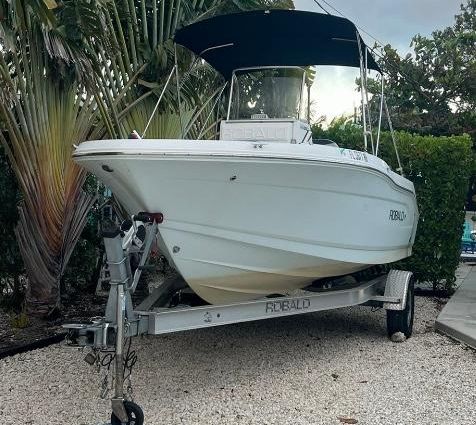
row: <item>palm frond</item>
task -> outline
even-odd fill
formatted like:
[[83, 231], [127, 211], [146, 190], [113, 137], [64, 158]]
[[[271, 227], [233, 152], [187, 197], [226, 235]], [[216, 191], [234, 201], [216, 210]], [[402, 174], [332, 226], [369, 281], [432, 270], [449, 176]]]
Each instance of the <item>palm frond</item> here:
[[15, 25], [7, 26], [4, 21], [0, 22], [3, 50], [0, 54], [0, 85], [6, 89], [1, 90], [0, 117], [7, 129], [7, 138], [2, 134], [0, 139], [7, 152], [23, 196], [19, 209], [19, 220], [16, 232], [20, 249], [25, 265], [29, 281], [27, 296], [30, 308], [34, 308], [36, 313], [45, 313], [59, 302], [59, 284], [69, 258], [84, 225], [88, 211], [93, 201], [92, 197], [81, 191], [87, 173], [71, 161], [72, 146], [88, 138], [96, 118], [96, 106], [91, 96], [86, 95], [82, 86], [75, 83], [66, 85], [57, 77], [57, 64], [49, 55], [44, 36], [45, 25], [34, 16], [32, 10], [22, 9], [23, 14], [18, 14], [12, 1], [12, 7], [6, 9]]

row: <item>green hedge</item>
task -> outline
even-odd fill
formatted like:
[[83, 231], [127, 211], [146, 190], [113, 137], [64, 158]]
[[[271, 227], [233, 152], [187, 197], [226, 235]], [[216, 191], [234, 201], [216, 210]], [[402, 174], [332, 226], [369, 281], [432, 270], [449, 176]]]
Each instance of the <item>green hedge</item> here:
[[[459, 262], [462, 231], [465, 213], [464, 209], [473, 159], [471, 138], [467, 135], [447, 137], [421, 136], [397, 131], [396, 135], [399, 152], [405, 176], [415, 184], [420, 218], [412, 257], [401, 262], [396, 266], [412, 271], [418, 281], [431, 282], [435, 288], [442, 285], [448, 290], [452, 289], [455, 279], [455, 271]], [[361, 129], [357, 126], [348, 124], [330, 128], [326, 131], [318, 127], [313, 127], [313, 137], [318, 138], [330, 138], [342, 147], [363, 150], [363, 139]], [[390, 134], [384, 131], [378, 155], [396, 170], [396, 158]]]

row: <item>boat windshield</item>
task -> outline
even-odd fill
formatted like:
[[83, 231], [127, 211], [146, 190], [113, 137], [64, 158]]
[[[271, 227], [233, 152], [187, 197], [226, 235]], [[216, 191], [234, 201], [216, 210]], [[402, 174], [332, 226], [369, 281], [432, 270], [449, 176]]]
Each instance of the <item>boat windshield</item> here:
[[242, 70], [234, 72], [231, 93], [231, 101], [228, 119], [234, 120], [245, 119], [299, 119], [301, 106], [304, 72], [303, 68], [266, 68]]

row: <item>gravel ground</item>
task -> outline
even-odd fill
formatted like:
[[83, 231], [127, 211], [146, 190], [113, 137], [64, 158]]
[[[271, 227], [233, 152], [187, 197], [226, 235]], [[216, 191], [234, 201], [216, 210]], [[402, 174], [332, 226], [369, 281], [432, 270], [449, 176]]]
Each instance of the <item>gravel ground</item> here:
[[[474, 389], [476, 372], [476, 352], [433, 332], [433, 324], [440, 308], [431, 298], [417, 298], [415, 332], [412, 338], [401, 344], [392, 343], [385, 336], [385, 311], [358, 307], [259, 322], [193, 331], [159, 337], [136, 339], [135, 348], [139, 350], [139, 359], [134, 372], [134, 391], [136, 401], [143, 407], [148, 424], [341, 424], [339, 417], [356, 419], [359, 424], [444, 424], [459, 425], [475, 423], [476, 393]], [[98, 400], [100, 378], [95, 370], [82, 361], [85, 353], [57, 346], [47, 348], [0, 361], [0, 424], [92, 424], [105, 423], [109, 415], [109, 402]]]

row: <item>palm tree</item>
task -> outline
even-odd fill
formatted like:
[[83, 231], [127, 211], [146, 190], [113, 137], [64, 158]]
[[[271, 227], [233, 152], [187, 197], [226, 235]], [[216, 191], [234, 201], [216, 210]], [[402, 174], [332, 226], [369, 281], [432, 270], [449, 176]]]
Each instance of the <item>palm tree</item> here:
[[[74, 77], [77, 68], [67, 61], [73, 58], [73, 51], [61, 51], [64, 61], [48, 53], [48, 49], [62, 48], [61, 35], [55, 31], [55, 15], [40, 1], [1, 0], [0, 5], [0, 82], [2, 89], [0, 93], [0, 118], [6, 129], [5, 133], [0, 132], [0, 140], [8, 156], [21, 190], [22, 199], [19, 205], [19, 219], [16, 230], [17, 239], [28, 277], [26, 300], [30, 312], [40, 315], [46, 315], [60, 305], [60, 281], [73, 249], [80, 235], [93, 199], [81, 190], [86, 176], [85, 172], [71, 161], [72, 145], [87, 139], [94, 130], [95, 116], [95, 104], [93, 98], [87, 95], [84, 88]], [[74, 57], [78, 62], [84, 64], [79, 57]]]
[[[180, 98], [177, 103], [176, 84], [170, 84], [164, 94], [164, 98], [153, 127], [148, 128], [147, 137], [159, 138], [194, 137], [200, 136], [211, 137], [215, 135], [213, 122], [209, 123], [216, 97], [221, 93], [222, 79], [207, 65], [195, 60], [191, 53], [179, 47], [177, 51], [177, 65], [174, 61], [174, 49], [172, 38], [178, 28], [188, 23], [220, 13], [226, 13], [240, 10], [270, 7], [293, 7], [291, 0], [196, 0], [192, 1], [170, 0], [155, 0], [148, 2], [137, 0], [124, 0], [116, 2], [111, 2], [105, 10], [105, 23], [104, 31], [113, 48], [106, 48], [95, 38], [90, 39], [91, 50], [96, 50], [102, 71], [97, 80], [97, 85], [100, 95], [96, 100], [103, 105], [102, 109], [105, 126], [114, 137], [126, 137], [131, 131], [144, 129], [156, 102], [175, 64], [183, 74], [187, 70], [187, 77], [180, 82]], [[178, 112], [182, 105], [182, 122], [178, 116]], [[200, 131], [200, 127], [208, 123], [208, 128], [204, 131]]]

